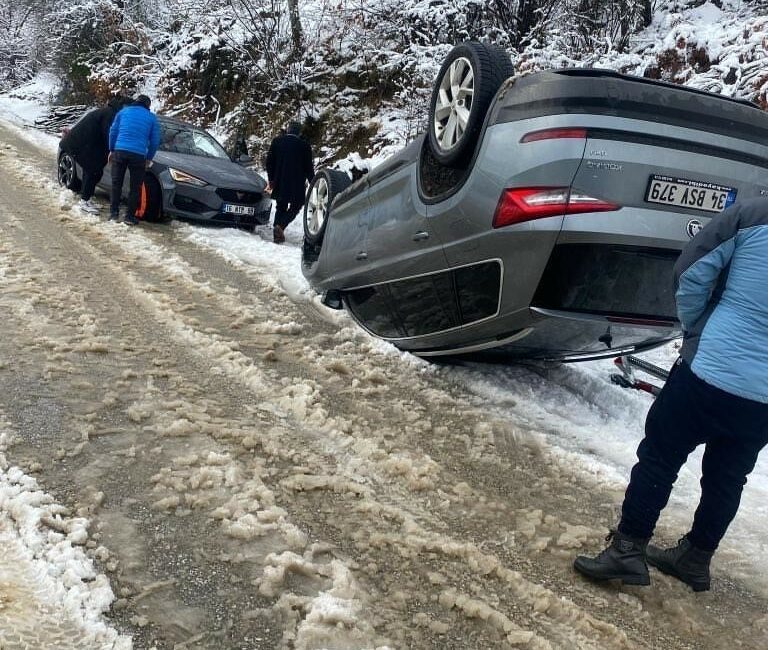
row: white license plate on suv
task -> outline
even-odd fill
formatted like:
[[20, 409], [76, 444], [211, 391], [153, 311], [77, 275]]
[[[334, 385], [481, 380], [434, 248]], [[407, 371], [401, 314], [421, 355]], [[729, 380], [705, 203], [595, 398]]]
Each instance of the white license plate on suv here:
[[735, 188], [705, 182], [676, 178], [660, 175], [650, 175], [645, 201], [711, 212], [719, 213], [734, 203], [737, 191]]
[[228, 214], [241, 215], [253, 216], [255, 213], [255, 206], [250, 206], [231, 204], [224, 204], [223, 208], [223, 212]]

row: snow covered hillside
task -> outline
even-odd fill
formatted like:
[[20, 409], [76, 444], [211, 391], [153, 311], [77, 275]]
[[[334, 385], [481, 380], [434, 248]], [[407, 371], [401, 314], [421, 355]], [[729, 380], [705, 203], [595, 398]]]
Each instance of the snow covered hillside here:
[[236, 136], [247, 136], [253, 156], [261, 158], [270, 139], [287, 120], [299, 117], [321, 160], [335, 160], [348, 154], [378, 158], [402, 146], [422, 129], [432, 82], [445, 53], [457, 41], [473, 38], [495, 42], [505, 47], [520, 74], [553, 67], [574, 66], [604, 67], [749, 99], [766, 106], [768, 21], [763, 0], [530, 0], [482, 2], [477, 0], [311, 0], [284, 2], [276, 0], [140, 0], [127, 4], [106, 0], [76, 0], [64, 8], [37, 1], [21, 23], [17, 0], [0, 0], [0, 7], [8, 5], [7, 50], [0, 49], [0, 88], [17, 87], [43, 68], [58, 70], [62, 80], [60, 102], [103, 101], [110, 92], [146, 92], [158, 98], [164, 112], [180, 115], [205, 125], [231, 143]]

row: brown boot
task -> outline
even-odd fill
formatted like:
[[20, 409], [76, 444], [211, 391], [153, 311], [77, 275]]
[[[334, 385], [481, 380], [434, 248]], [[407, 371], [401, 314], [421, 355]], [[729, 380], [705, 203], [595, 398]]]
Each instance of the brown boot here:
[[273, 239], [275, 244], [281, 244], [285, 242], [284, 231], [282, 227], [278, 225], [274, 225], [273, 230]]

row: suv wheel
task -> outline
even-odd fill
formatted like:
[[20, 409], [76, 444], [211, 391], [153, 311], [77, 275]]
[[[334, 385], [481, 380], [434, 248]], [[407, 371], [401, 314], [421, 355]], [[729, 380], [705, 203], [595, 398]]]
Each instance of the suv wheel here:
[[318, 247], [322, 241], [330, 214], [331, 205], [335, 197], [346, 189], [352, 182], [347, 174], [337, 170], [323, 169], [317, 173], [310, 183], [304, 208], [303, 219], [305, 242]]
[[430, 150], [439, 163], [457, 168], [467, 162], [474, 152], [487, 111], [502, 83], [514, 73], [509, 54], [499, 47], [475, 42], [467, 42], [455, 46], [448, 55], [439, 72], [430, 103], [428, 135]]

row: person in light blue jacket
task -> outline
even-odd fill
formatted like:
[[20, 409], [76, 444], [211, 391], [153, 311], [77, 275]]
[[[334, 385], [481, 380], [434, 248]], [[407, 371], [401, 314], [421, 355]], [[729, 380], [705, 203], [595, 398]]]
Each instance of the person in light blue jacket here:
[[150, 99], [145, 95], [139, 95], [133, 105], [125, 107], [117, 113], [109, 132], [109, 161], [111, 165], [111, 196], [110, 219], [118, 220], [119, 205], [126, 171], [130, 174], [127, 212], [124, 221], [130, 225], [137, 225], [136, 211], [139, 201], [139, 196], [146, 169], [156, 152], [160, 142], [160, 128], [157, 118], [150, 110]]
[[[666, 383], [647, 415], [645, 435], [637, 450], [638, 461], [632, 471], [617, 531], [610, 533], [611, 544], [595, 558], [580, 556], [574, 561], [575, 570], [595, 580], [619, 579], [628, 584], [650, 584], [647, 563], [687, 584], [696, 592], [710, 589], [710, 561], [738, 509], [743, 488], [762, 448], [768, 444], [768, 197], [742, 201], [713, 218], [684, 248], [675, 266], [677, 312], [683, 328], [684, 340], [680, 355]], [[666, 505], [679, 471], [690, 453], [701, 444], [706, 445], [702, 463], [701, 496], [690, 531], [673, 547], [664, 549], [648, 544], [660, 513]]]

